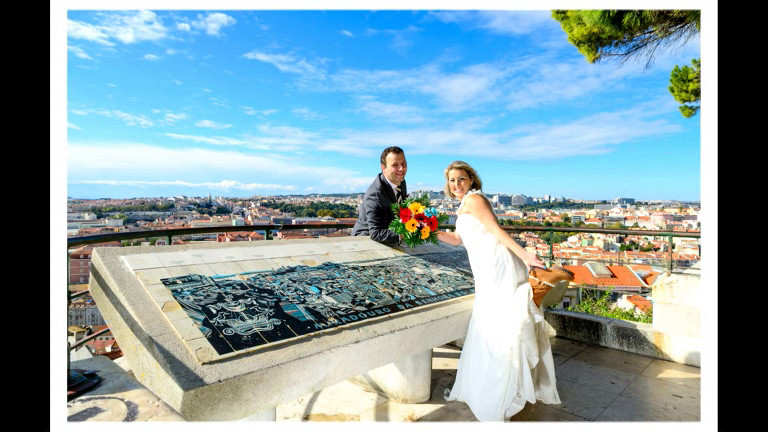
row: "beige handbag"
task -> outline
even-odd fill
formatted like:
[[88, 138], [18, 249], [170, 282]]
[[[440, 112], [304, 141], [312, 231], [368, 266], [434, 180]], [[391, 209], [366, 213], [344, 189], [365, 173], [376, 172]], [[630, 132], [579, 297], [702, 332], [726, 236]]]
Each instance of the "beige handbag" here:
[[539, 307], [557, 304], [561, 301], [568, 287], [570, 282], [574, 280], [574, 273], [562, 267], [552, 267], [547, 269], [536, 267], [532, 267], [529, 273], [529, 281], [533, 291], [533, 301]]

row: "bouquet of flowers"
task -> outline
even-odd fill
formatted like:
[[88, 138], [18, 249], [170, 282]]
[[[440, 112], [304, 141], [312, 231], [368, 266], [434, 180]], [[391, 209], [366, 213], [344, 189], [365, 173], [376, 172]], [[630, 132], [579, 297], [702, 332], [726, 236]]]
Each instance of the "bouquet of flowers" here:
[[391, 207], [395, 215], [395, 219], [390, 224], [388, 229], [396, 233], [404, 236], [404, 242], [412, 248], [427, 242], [438, 244], [437, 236], [434, 230], [437, 230], [439, 223], [445, 223], [448, 219], [448, 215], [444, 214], [439, 214], [435, 208], [430, 206], [430, 202], [427, 193], [420, 198], [409, 198], [400, 203], [393, 203]]

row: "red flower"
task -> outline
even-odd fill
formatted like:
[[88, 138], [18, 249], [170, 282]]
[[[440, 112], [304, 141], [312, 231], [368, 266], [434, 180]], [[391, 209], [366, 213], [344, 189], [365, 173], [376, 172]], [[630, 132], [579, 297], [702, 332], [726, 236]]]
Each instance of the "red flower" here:
[[427, 221], [427, 217], [422, 213], [417, 213], [413, 218], [419, 222], [425, 222]]
[[406, 223], [411, 217], [411, 210], [406, 207], [400, 209], [399, 216], [401, 220], [402, 223]]
[[430, 229], [430, 231], [433, 231], [437, 229], [438, 227], [438, 221], [436, 217], [434, 216], [430, 216], [427, 220], [426, 222]]

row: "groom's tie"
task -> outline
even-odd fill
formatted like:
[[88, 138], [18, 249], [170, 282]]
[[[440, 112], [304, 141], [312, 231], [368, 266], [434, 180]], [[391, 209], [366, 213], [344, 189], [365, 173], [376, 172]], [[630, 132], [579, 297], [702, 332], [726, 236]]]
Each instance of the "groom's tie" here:
[[396, 195], [396, 199], [398, 203], [401, 203], [402, 201], [402, 194], [400, 189], [399, 186], [397, 187], [395, 187]]

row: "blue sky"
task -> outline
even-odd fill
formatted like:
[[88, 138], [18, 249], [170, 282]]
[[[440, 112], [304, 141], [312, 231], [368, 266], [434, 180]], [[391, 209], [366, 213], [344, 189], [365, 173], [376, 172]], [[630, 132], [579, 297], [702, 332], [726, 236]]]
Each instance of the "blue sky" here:
[[381, 149], [394, 144], [406, 150], [409, 189], [442, 189], [444, 166], [459, 158], [477, 168], [487, 192], [590, 199], [697, 200], [701, 198], [701, 115], [685, 120], [667, 89], [671, 69], [701, 56], [699, 38], [677, 50], [660, 52], [649, 69], [641, 62], [588, 64], [547, 10], [496, 11], [486, 10], [198, 10], [166, 9], [142, 10], [65, 10], [66, 36], [57, 46], [67, 51], [61, 72], [66, 74], [66, 94], [61, 110], [66, 110], [65, 160], [66, 195], [76, 198], [172, 196], [176, 195], [246, 197], [254, 195], [363, 192], [380, 169], [378, 160]]

